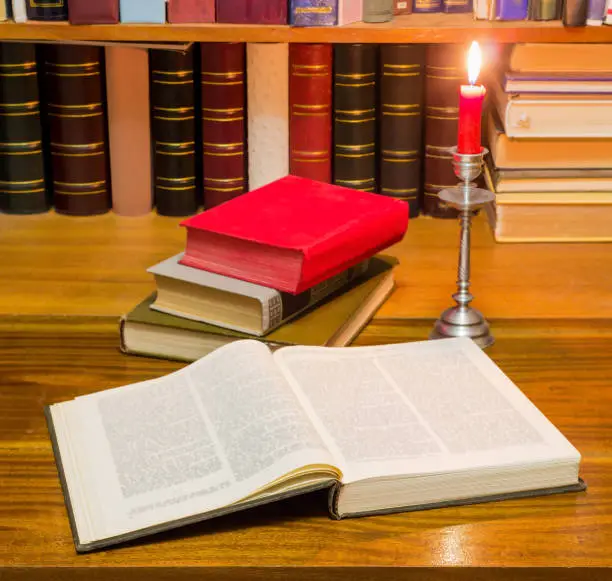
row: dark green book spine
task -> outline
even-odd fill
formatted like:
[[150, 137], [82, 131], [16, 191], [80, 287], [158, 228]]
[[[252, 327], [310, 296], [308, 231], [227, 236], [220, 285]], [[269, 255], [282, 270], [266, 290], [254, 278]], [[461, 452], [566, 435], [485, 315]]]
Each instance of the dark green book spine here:
[[338, 44], [334, 48], [334, 184], [364, 191], [375, 192], [377, 187], [376, 178], [376, 87], [378, 46], [373, 44]]
[[195, 105], [194, 62], [193, 48], [186, 52], [155, 50], [150, 51], [151, 82], [152, 132], [155, 153], [154, 162], [155, 202], [159, 214], [169, 216], [185, 216], [197, 212], [201, 198], [196, 177], [196, 128]]
[[28, 214], [46, 212], [49, 208], [49, 196], [45, 178], [39, 90], [35, 45], [18, 43], [0, 43], [0, 211], [16, 214]]

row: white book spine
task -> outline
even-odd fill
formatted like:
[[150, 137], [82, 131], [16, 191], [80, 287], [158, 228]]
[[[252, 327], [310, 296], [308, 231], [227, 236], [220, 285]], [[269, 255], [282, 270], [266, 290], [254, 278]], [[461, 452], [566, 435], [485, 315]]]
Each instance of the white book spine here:
[[27, 22], [26, 0], [12, 0], [13, 13], [13, 17], [15, 22]]
[[604, 23], [608, 25], [612, 25], [612, 0], [607, 0], [606, 6], [605, 17]]
[[474, 0], [474, 18], [478, 20], [487, 20], [489, 17], [489, 0]]
[[248, 122], [249, 189], [254, 190], [289, 174], [289, 51], [288, 44], [260, 44], [251, 43], [247, 44]]

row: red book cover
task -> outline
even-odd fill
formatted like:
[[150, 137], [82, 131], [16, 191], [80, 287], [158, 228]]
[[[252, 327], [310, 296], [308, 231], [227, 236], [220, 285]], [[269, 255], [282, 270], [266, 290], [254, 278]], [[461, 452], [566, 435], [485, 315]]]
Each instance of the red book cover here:
[[119, 22], [119, 0], [68, 0], [69, 20], [71, 24], [113, 24]]
[[331, 151], [332, 141], [332, 44], [290, 44], [290, 174], [329, 183], [332, 177]]
[[288, 10], [288, 4], [287, 0], [217, 0], [217, 22], [222, 23], [249, 24], [287, 24]]
[[173, 23], [200, 23], [215, 22], [215, 0], [168, 0], [167, 9], [167, 14], [168, 22]]
[[408, 224], [408, 205], [403, 201], [293, 176], [287, 176], [211, 210], [202, 213], [181, 223], [187, 228], [187, 242], [182, 264], [255, 283], [293, 294], [298, 294], [364, 260], [402, 239]]
[[246, 168], [246, 137], [245, 126], [246, 89], [245, 72], [245, 43], [201, 43], [202, 66], [201, 79], [204, 203], [206, 209], [210, 209], [247, 191]]

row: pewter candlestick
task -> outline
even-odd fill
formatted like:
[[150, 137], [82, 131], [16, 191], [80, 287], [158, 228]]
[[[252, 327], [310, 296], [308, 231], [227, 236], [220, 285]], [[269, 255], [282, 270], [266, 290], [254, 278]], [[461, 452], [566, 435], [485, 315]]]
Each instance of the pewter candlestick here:
[[461, 230], [457, 287], [457, 292], [452, 296], [457, 305], [444, 311], [436, 322], [430, 335], [430, 339], [457, 337], [471, 337], [482, 349], [494, 344], [494, 338], [490, 332], [489, 325], [481, 313], [470, 306], [473, 296], [470, 292], [470, 239], [472, 214], [474, 210], [494, 200], [494, 194], [487, 190], [477, 188], [473, 182], [481, 173], [484, 156], [489, 152], [484, 148], [477, 154], [462, 154], [452, 147], [454, 173], [462, 182], [456, 188], [442, 190], [438, 197], [460, 211]]

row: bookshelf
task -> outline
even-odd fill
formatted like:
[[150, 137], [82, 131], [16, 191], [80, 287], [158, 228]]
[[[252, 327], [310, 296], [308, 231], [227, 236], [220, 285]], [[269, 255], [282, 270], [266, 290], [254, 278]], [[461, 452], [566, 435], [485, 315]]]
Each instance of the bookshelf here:
[[132, 24], [76, 26], [63, 22], [30, 22], [23, 24], [8, 22], [0, 23], [0, 39], [5, 40], [58, 41], [89, 41], [174, 42], [269, 42], [314, 43], [328, 42], [339, 43], [462, 43], [470, 41], [510, 43], [525, 42], [556, 43], [599, 43], [612, 42], [612, 26], [567, 28], [558, 21], [548, 22], [523, 21], [517, 22], [501, 22], [475, 21], [471, 14], [414, 14], [398, 17], [389, 23], [379, 24], [358, 23], [341, 27], [294, 28], [287, 26], [265, 25], [197, 24]]

